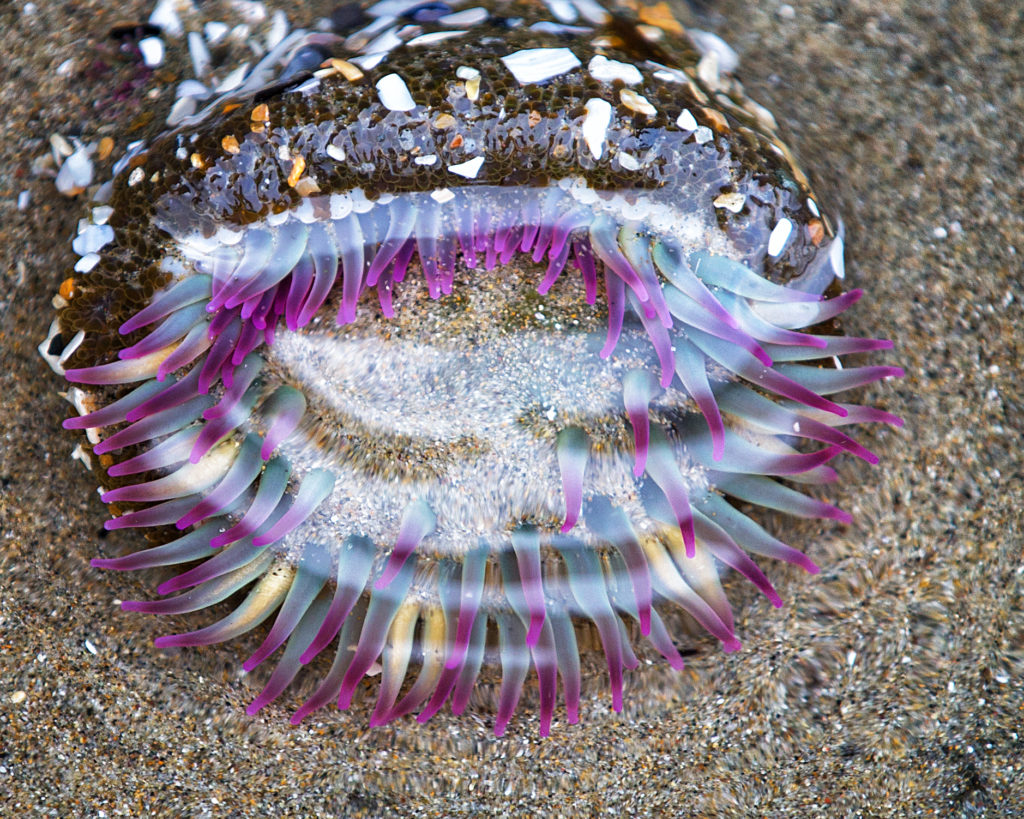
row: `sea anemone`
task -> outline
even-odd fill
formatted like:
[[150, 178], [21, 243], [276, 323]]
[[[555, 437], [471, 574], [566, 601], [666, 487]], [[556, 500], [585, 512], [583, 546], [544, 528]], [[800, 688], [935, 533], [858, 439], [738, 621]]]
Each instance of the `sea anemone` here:
[[684, 664], [663, 618], [678, 607], [732, 652], [740, 646], [719, 575], [734, 568], [779, 607], [782, 601], [751, 554], [818, 570], [810, 558], [771, 535], [748, 514], [761, 507], [801, 517], [851, 519], [805, 491], [836, 477], [828, 462], [842, 453], [878, 462], [844, 427], [899, 420], [878, 409], [833, 400], [836, 394], [901, 373], [896, 367], [842, 365], [840, 360], [892, 346], [887, 341], [843, 336], [837, 319], [862, 293], [841, 291], [843, 244], [775, 133], [771, 117], [670, 27], [658, 33], [585, 2], [574, 4], [580, 25], [567, 26], [535, 2], [453, 12], [438, 5], [375, 8], [344, 37], [296, 39], [292, 54], [317, 43], [319, 68], [258, 89], [243, 88], [125, 158], [79, 230], [79, 261], [57, 300], [60, 313], [42, 350], [68, 381], [76, 415], [64, 426], [86, 431], [114, 516], [105, 526], [175, 532], [154, 547], [92, 565], [119, 570], [183, 567], [157, 589], [162, 600], [124, 602], [127, 610], [164, 614], [197, 612], [248, 590], [226, 618], [197, 630], [156, 639], [157, 646], [195, 646], [228, 641], [276, 614], [264, 640], [243, 667], [250, 671], [283, 649], [250, 714], [280, 695], [305, 665], [333, 646], [334, 662], [292, 722], [332, 701], [346, 709], [368, 673], [381, 670], [371, 724], [465, 708], [486, 663], [501, 667], [494, 733], [504, 733], [532, 668], [536, 676], [541, 734], [549, 732], [560, 682], [569, 723], [579, 719], [582, 633], [596, 634], [605, 655], [613, 708], [621, 709], [624, 670], [638, 665], [632, 641], [641, 634], [677, 669]]

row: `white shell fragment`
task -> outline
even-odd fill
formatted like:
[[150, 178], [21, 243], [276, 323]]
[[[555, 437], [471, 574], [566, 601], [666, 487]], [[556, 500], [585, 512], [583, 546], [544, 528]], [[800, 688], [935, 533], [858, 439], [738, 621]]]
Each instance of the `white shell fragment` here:
[[706, 31], [688, 28], [687, 32], [701, 56], [713, 55], [717, 63], [718, 72], [726, 74], [734, 73], [739, 64], [739, 57], [736, 51], [717, 35]]
[[487, 10], [481, 7], [476, 7], [445, 15], [438, 19], [439, 23], [447, 27], [459, 27], [476, 25], [487, 20], [489, 16]]
[[391, 111], [409, 111], [416, 107], [407, 86], [402, 78], [397, 74], [392, 73], [381, 78], [376, 84], [379, 98], [382, 104]]
[[100, 225], [86, 224], [81, 226], [78, 234], [71, 244], [74, 250], [80, 257], [99, 250], [114, 239], [114, 230], [108, 225]]
[[845, 278], [844, 244], [842, 235], [838, 235], [832, 242], [829, 247], [829, 260], [836, 277], [839, 279]]
[[469, 179], [476, 178], [484, 162], [484, 157], [478, 156], [465, 162], [455, 165], [448, 166], [448, 170], [451, 172]]
[[92, 183], [93, 177], [93, 164], [86, 146], [79, 145], [77, 149], [63, 162], [56, 178], [56, 186], [59, 192], [65, 195], [74, 195]]
[[500, 59], [521, 85], [542, 82], [570, 71], [580, 66], [581, 62], [569, 48], [535, 48], [517, 51]]
[[742, 209], [745, 203], [746, 198], [744, 194], [735, 192], [724, 193], [715, 198], [713, 204], [715, 208], [728, 210], [734, 213], [739, 213]]
[[609, 59], [601, 55], [595, 55], [588, 65], [589, 72], [596, 80], [610, 83], [616, 80], [621, 80], [628, 85], [633, 85], [641, 83], [643, 79], [642, 75], [638, 68], [631, 64]]
[[163, 62], [165, 54], [165, 50], [163, 42], [159, 37], [147, 37], [142, 39], [137, 43], [142, 56], [144, 64], [151, 69], [160, 66]]
[[792, 233], [793, 227], [793, 223], [787, 218], [782, 218], [773, 229], [769, 237], [768, 244], [768, 255], [773, 258], [778, 257], [783, 251]]
[[594, 159], [600, 159], [603, 154], [606, 134], [611, 122], [613, 111], [611, 104], [602, 98], [590, 98], [585, 105], [586, 115], [582, 124], [582, 131], [584, 139]]
[[681, 130], [688, 131], [694, 131], [698, 129], [698, 124], [692, 113], [688, 109], [684, 109], [677, 119], [676, 124]]
[[624, 88], [620, 90], [620, 101], [630, 110], [648, 116], [656, 116], [657, 110], [649, 101], [646, 97], [628, 88]]
[[453, 30], [445, 31], [433, 32], [421, 35], [410, 40], [405, 44], [410, 47], [426, 45], [461, 36], [468, 32], [465, 30]]
[[152, 25], [160, 27], [164, 33], [172, 37], [181, 37], [184, 32], [184, 27], [176, 8], [178, 4], [177, 0], [158, 0], [149, 18], [148, 22]]

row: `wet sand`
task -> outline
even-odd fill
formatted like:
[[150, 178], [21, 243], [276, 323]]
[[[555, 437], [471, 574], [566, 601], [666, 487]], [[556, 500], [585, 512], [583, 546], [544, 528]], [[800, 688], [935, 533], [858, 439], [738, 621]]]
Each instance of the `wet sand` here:
[[[883, 457], [879, 467], [847, 461], [828, 497], [856, 517], [853, 526], [785, 522], [785, 535], [824, 568], [816, 578], [776, 565], [769, 572], [788, 605], [777, 611], [743, 584], [731, 583], [744, 651], [726, 656], [704, 643], [680, 676], [656, 663], [629, 676], [625, 711], [614, 715], [600, 689], [584, 703], [582, 724], [556, 723], [550, 739], [537, 737], [534, 713], [523, 707], [503, 740], [494, 739], [486, 712], [366, 729], [373, 700], [364, 696], [347, 714], [325, 709], [296, 729], [286, 723], [302, 692], [288, 694], [250, 720], [243, 713], [265, 678], [236, 671], [258, 639], [176, 654], [153, 649], [152, 638], [195, 622], [124, 614], [114, 601], [150, 594], [143, 579], [93, 571], [89, 558], [126, 550], [132, 536], [100, 535], [105, 513], [88, 472], [69, 457], [76, 439], [59, 428], [68, 410], [35, 350], [50, 321], [50, 297], [73, 260], [69, 242], [84, 203], [62, 197], [30, 167], [54, 132], [93, 140], [108, 132], [123, 150], [131, 124], [146, 130], [147, 90], [169, 95], [174, 82], [156, 76], [141, 91], [120, 86], [138, 73], [104, 38], [112, 23], [147, 16], [147, 5], [40, 3], [33, 15], [9, 6], [0, 11], [3, 54], [0, 168], [0, 538], [0, 813], [7, 815], [104, 816], [348, 815], [357, 816], [1015, 816], [1024, 812], [1024, 624], [1021, 437], [1024, 424], [1021, 164], [1024, 159], [1024, 13], [1014, 4], [930, 3], [722, 2], [700, 4], [702, 20], [741, 52], [741, 76], [751, 96], [773, 110], [825, 203], [846, 222], [848, 280], [867, 292], [846, 323], [850, 334], [891, 337], [898, 346], [883, 359], [906, 366], [907, 378], [875, 387], [862, 397], [906, 418], [903, 430], [867, 429], [863, 440]], [[73, 76], [58, 76], [56, 67], [73, 57]], [[20, 191], [32, 194], [27, 211], [16, 209]]]

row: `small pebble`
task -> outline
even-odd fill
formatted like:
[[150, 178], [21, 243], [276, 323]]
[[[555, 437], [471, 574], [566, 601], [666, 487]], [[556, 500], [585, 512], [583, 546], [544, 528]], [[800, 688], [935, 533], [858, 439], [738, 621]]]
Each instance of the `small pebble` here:
[[19, 193], [17, 201], [17, 207], [19, 211], [24, 212], [28, 209], [31, 199], [31, 194], [29, 190], [24, 190]]
[[14, 691], [10, 696], [10, 700], [13, 704], [18, 705], [22, 703], [26, 700], [27, 696], [26, 692], [22, 690]]

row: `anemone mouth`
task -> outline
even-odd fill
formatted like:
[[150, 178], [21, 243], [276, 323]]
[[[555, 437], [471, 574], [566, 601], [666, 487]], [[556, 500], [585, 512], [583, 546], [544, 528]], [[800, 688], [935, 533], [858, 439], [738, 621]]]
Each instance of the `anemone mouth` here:
[[725, 242], [714, 226], [650, 192], [595, 191], [572, 179], [539, 190], [461, 189], [367, 199], [360, 191], [316, 197], [243, 230], [226, 227], [208, 235], [169, 232], [161, 265], [168, 282], [119, 328], [126, 340], [114, 361], [65, 371], [81, 414], [65, 426], [87, 430], [115, 485], [102, 496], [119, 512], [107, 528], [174, 526], [181, 535], [159, 546], [93, 565], [122, 570], [181, 565], [186, 570], [158, 587], [164, 600], [126, 602], [124, 608], [155, 613], [195, 612], [248, 589], [239, 606], [221, 621], [189, 633], [158, 638], [157, 645], [200, 645], [228, 640], [277, 614], [263, 643], [243, 667], [250, 671], [281, 649], [275, 671], [249, 710], [253, 714], [286, 689], [302, 667], [333, 644], [336, 657], [317, 689], [291, 719], [296, 723], [330, 701], [347, 708], [366, 674], [381, 667], [373, 725], [415, 712], [423, 722], [449, 701], [456, 712], [465, 708], [488, 657], [501, 666], [495, 733], [506, 730], [531, 670], [537, 677], [541, 733], [548, 733], [560, 689], [570, 723], [580, 713], [580, 628], [596, 635], [605, 656], [614, 709], [622, 708], [623, 670], [637, 666], [627, 622], [676, 668], [683, 663], [660, 612], [680, 607], [731, 651], [739, 647], [719, 573], [728, 566], [754, 583], [778, 607], [782, 601], [750, 553], [818, 570], [809, 558], [769, 534], [728, 499], [800, 516], [849, 520], [847, 514], [798, 490], [836, 477], [828, 462], [841, 452], [878, 460], [840, 428], [850, 423], [899, 421], [874, 408], [835, 402], [828, 396], [899, 372], [896, 368], [822, 366], [841, 357], [886, 347], [886, 342], [809, 332], [853, 304], [858, 291], [828, 299], [819, 294], [837, 273], [835, 249], [823, 245], [785, 286], [764, 279], [757, 260]]

